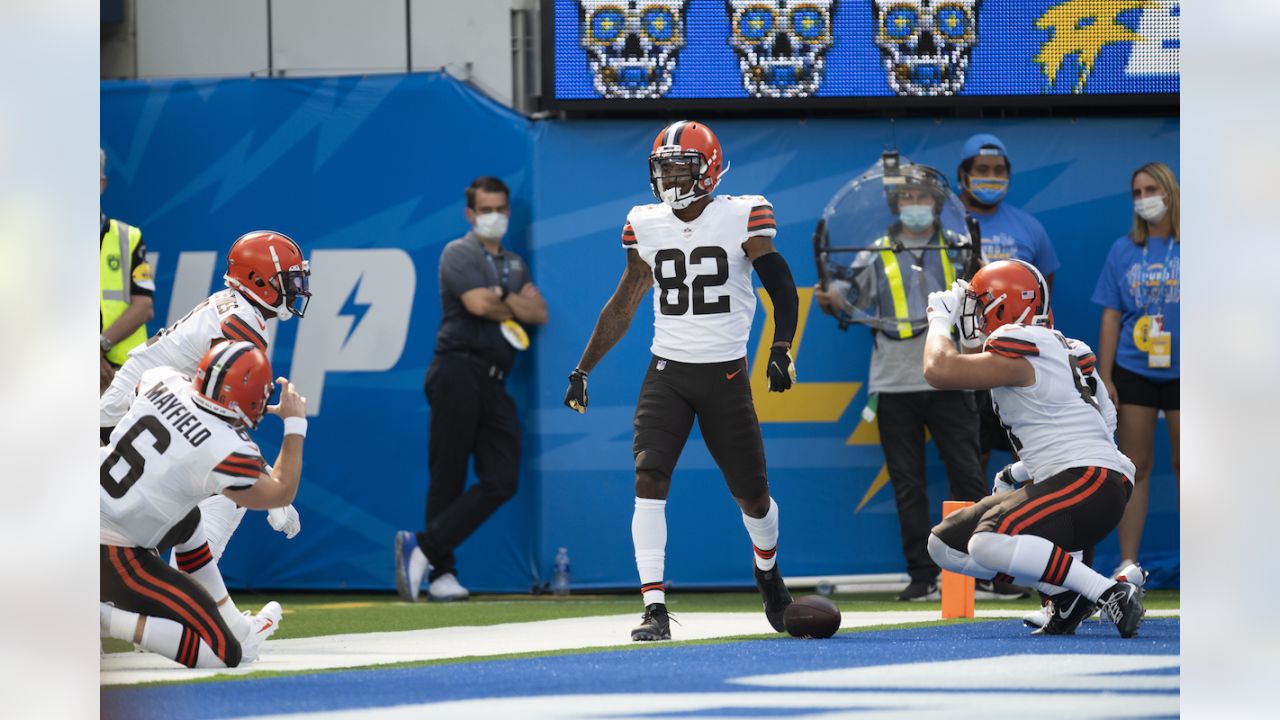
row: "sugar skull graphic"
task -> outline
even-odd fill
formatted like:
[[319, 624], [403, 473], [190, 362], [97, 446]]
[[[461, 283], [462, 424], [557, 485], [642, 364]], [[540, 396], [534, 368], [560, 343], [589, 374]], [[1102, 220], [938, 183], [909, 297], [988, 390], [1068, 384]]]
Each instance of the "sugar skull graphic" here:
[[972, 50], [977, 41], [977, 16], [980, 0], [873, 0], [875, 27], [875, 42], [879, 47], [890, 87], [900, 96], [947, 96], [956, 94], [963, 86]]
[[685, 10], [688, 0], [579, 0], [580, 42], [587, 54], [596, 90], [605, 98], [634, 99], [652, 99], [662, 97], [671, 87], [677, 55], [684, 42]]
[[759, 98], [793, 98], [811, 96], [821, 84], [826, 54], [832, 45], [832, 18], [837, 0], [726, 0], [731, 26], [729, 42], [738, 58], [744, 87], [751, 96]]

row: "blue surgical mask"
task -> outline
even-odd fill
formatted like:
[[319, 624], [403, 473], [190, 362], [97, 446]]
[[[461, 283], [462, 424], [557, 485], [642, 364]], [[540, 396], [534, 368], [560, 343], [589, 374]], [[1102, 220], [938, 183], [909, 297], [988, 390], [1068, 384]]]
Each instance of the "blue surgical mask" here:
[[1008, 178], [977, 178], [971, 177], [969, 181], [970, 192], [977, 201], [986, 205], [995, 205], [1003, 200], [1007, 192]]
[[906, 228], [915, 232], [919, 232], [928, 229], [935, 221], [933, 209], [930, 205], [907, 205], [900, 208], [899, 219]]

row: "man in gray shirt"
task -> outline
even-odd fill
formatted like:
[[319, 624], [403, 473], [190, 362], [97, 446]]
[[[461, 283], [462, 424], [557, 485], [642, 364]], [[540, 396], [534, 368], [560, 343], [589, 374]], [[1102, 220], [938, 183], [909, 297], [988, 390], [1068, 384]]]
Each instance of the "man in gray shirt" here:
[[[520, 428], [515, 406], [504, 385], [518, 350], [527, 348], [529, 341], [523, 327], [547, 322], [547, 308], [522, 258], [501, 245], [510, 213], [508, 187], [497, 178], [479, 177], [466, 189], [466, 214], [473, 230], [446, 245], [440, 260], [441, 321], [434, 356], [423, 386], [431, 409], [429, 449], [430, 482], [422, 532], [399, 531], [395, 538], [397, 591], [404, 600], [416, 601], [423, 576], [428, 577], [428, 598], [439, 601], [464, 600], [470, 595], [458, 580], [454, 550], [516, 491], [519, 465]], [[464, 493], [470, 456], [474, 455], [478, 483]]]

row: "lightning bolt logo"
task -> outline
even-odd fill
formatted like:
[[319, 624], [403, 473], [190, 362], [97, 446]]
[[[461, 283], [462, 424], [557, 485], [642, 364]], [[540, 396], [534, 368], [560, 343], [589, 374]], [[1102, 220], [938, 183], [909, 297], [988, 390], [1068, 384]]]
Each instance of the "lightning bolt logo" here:
[[1073, 88], [1074, 93], [1082, 93], [1097, 56], [1106, 45], [1142, 40], [1143, 36], [1119, 23], [1116, 16], [1128, 11], [1153, 9], [1156, 4], [1151, 0], [1069, 0], [1048, 9], [1035, 23], [1036, 27], [1050, 32], [1050, 37], [1043, 45], [1035, 61], [1040, 64], [1052, 87], [1068, 55], [1077, 55], [1080, 70]]
[[338, 317], [349, 316], [353, 318], [342, 344], [344, 348], [370, 307], [371, 303], [362, 303], [357, 300], [363, 278], [363, 274], [357, 278], [352, 290], [344, 302], [338, 313]]

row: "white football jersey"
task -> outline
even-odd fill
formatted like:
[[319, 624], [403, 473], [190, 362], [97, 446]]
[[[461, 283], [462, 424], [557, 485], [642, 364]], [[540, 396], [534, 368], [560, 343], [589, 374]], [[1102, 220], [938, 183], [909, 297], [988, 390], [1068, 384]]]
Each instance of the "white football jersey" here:
[[203, 356], [214, 343], [223, 340], [248, 341], [265, 351], [269, 340], [266, 320], [255, 306], [234, 290], [226, 289], [214, 294], [199, 304], [180, 320], [159, 332], [153, 340], [130, 351], [127, 361], [117, 372], [110, 386], [100, 398], [100, 427], [114, 427], [129, 409], [142, 376], [148, 370], [159, 367], [169, 367], [188, 374], [193, 374]]
[[193, 404], [191, 379], [171, 368], [155, 368], [144, 373], [136, 400], [112, 433], [108, 446], [100, 448], [100, 543], [110, 545], [153, 548], [170, 528], [185, 517], [200, 501], [225, 489], [252, 487], [266, 467], [259, 449], [246, 432]]
[[1041, 481], [1072, 467], [1101, 466], [1120, 472], [1132, 481], [1135, 466], [1118, 449], [1114, 441], [1114, 410], [1100, 383], [1095, 384], [1103, 400], [1097, 398], [1087, 379], [1095, 376], [1093, 354], [1085, 343], [1069, 340], [1054, 329], [1021, 325], [1006, 325], [993, 332], [984, 343], [984, 351], [1027, 360], [1035, 370], [1035, 383], [1027, 387], [1004, 386], [991, 389], [993, 406], [1013, 445], [1032, 478]]
[[623, 247], [635, 249], [653, 271], [654, 338], [651, 349], [654, 356], [686, 363], [714, 363], [744, 358], [757, 300], [751, 281], [753, 267], [741, 245], [751, 236], [776, 236], [776, 225], [772, 207], [763, 196], [715, 196], [698, 218], [688, 223], [679, 220], [665, 203], [636, 206], [629, 213], [622, 237]]

